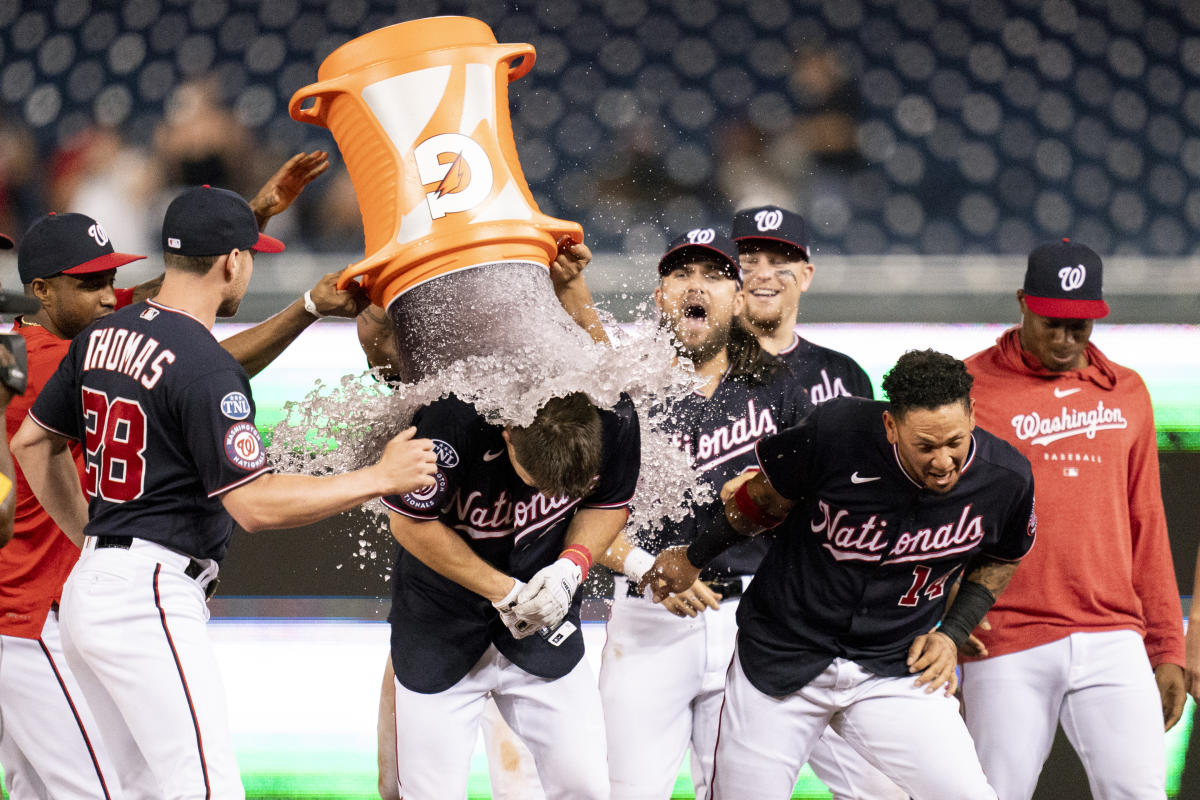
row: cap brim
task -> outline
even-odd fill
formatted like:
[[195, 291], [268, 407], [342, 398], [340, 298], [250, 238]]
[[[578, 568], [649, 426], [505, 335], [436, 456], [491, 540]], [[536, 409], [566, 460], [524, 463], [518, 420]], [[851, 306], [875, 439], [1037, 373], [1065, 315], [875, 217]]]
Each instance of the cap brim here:
[[7, 236], [0, 234], [0, 250], [4, 250], [13, 249], [14, 243], [12, 239]]
[[736, 261], [731, 260], [729, 256], [721, 250], [704, 244], [686, 243], [675, 247], [668, 251], [660, 260], [658, 267], [659, 276], [665, 275], [687, 251], [703, 251], [703, 255], [713, 255], [726, 264], [732, 279], [740, 282], [740, 268]]
[[786, 239], [778, 237], [764, 236], [759, 234], [734, 237], [734, 241], [738, 243], [757, 240], [774, 242], [786, 245], [799, 251], [803, 256], [805, 260], [809, 260], [809, 252], [808, 248]]
[[114, 269], [137, 260], [144, 260], [146, 256], [113, 252], [88, 261], [59, 273], [73, 275], [86, 274]]
[[261, 233], [259, 233], [257, 242], [250, 248], [256, 252], [277, 253], [285, 250], [285, 244], [279, 240]]
[[1106, 317], [1109, 313], [1109, 307], [1104, 300], [1083, 300], [1060, 298], [1045, 298], [1037, 297], [1025, 294], [1025, 303], [1032, 312], [1043, 317], [1065, 319], [1096, 319]]

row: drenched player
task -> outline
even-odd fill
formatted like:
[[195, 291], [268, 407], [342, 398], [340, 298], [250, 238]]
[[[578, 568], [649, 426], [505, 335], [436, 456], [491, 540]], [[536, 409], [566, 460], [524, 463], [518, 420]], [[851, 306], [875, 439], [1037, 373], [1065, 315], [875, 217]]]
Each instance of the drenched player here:
[[[1033, 483], [1028, 462], [1008, 444], [974, 425], [970, 377], [961, 361], [933, 351], [912, 351], [902, 356], [883, 381], [888, 403], [849, 399], [816, 407], [800, 425], [760, 440], [755, 450], [762, 470], [728, 482], [693, 544], [664, 550], [645, 577], [657, 594], [689, 588], [702, 568], [728, 547], [779, 524], [781, 528], [740, 604], [738, 641], [727, 679], [711, 798], [788, 798], [799, 771], [827, 724], [916, 800], [997, 797], [988, 784], [954, 700], [956, 653], [1003, 589], [1034, 540]], [[966, 573], [954, 602], [946, 609], [946, 587]]]
[[[545, 795], [540, 784], [532, 754], [506, 723], [492, 699], [485, 704], [480, 720], [488, 764], [492, 795], [497, 800], [543, 800]], [[593, 258], [589, 248], [566, 237], [558, 242], [558, 254], [548, 269], [557, 297], [576, 322], [598, 342], [608, 342], [581, 273]], [[382, 678], [377, 724], [377, 744], [378, 790], [381, 800], [398, 800], [395, 699], [395, 675], [389, 652]], [[392, 319], [377, 306], [368, 306], [357, 319], [358, 336], [369, 366], [377, 368], [385, 380], [399, 380], [395, 367], [400, 362]]]
[[[767, 351], [778, 354], [788, 366], [792, 380], [807, 390], [810, 402], [818, 404], [843, 396], [874, 397], [871, 381], [859, 364], [848, 355], [810, 342], [796, 333], [800, 297], [811, 285], [816, 270], [809, 259], [810, 241], [807, 223], [802, 216], [780, 206], [764, 206], [740, 210], [734, 216], [732, 229], [738, 252], [745, 303], [739, 319]], [[905, 800], [906, 794], [842, 740], [837, 733], [829, 729], [814, 749], [808, 763], [837, 800]]]
[[996, 432], [1030, 459], [1038, 488], [1039, 542], [990, 614], [991, 630], [978, 633], [990, 657], [963, 665], [963, 691], [965, 716], [986, 773], [1004, 800], [1032, 797], [1059, 723], [1081, 758], [1096, 797], [1163, 798], [1166, 793], [1163, 731], [1177, 723], [1184, 709], [1184, 632], [1160, 487], [1156, 436], [1150, 397], [1139, 374], [1108, 359], [1090, 340], [1095, 320], [1109, 313], [1102, 295], [1102, 261], [1092, 249], [1066, 239], [1034, 249], [1028, 259], [1023, 288], [1016, 293], [1022, 320], [991, 347], [966, 361], [976, 380], [973, 393], [981, 424]]
[[[34, 494], [65, 536], [85, 549], [62, 589], [59, 617], [63, 648], [127, 795], [145, 797], [244, 797], [228, 727], [224, 693], [206, 630], [207, 606], [235, 522], [250, 531], [306, 525], [386, 493], [420, 490], [432, 484], [435, 460], [431, 442], [413, 439], [411, 429], [389, 442], [379, 463], [348, 474], [325, 477], [272, 474], [254, 422], [254, 406], [245, 369], [210, 335], [216, 318], [236, 313], [253, 270], [254, 251], [279, 252], [283, 244], [262, 234], [247, 202], [230, 191], [206, 187], [184, 191], [166, 210], [162, 238], [166, 271], [157, 297], [104, 316], [76, 338], [10, 444]], [[85, 454], [85, 487], [90, 504], [81, 497], [70, 440], [81, 441]]]
[[[693, 518], [656, 533], [624, 531], [601, 561], [629, 579], [617, 580], [600, 675], [613, 799], [670, 797], [684, 753], [691, 749], [691, 773], [697, 798], [706, 796], [727, 667], [733, 651], [738, 600], [765, 553], [769, 537], [749, 541], [717, 558], [691, 587], [656, 604], [638, 589], [638, 582], [663, 546], [689, 543], [695, 535]], [[692, 396], [655, 408], [651, 424], [670, 433], [705, 480], [716, 488], [753, 464], [753, 445], [759, 438], [795, 424], [809, 407], [805, 391], [784, 379], [787, 369], [734, 320], [743, 305], [735, 244], [725, 233], [698, 227], [674, 240], [658, 264], [659, 284], [653, 293], [661, 324], [671, 329], [680, 358], [687, 358], [704, 383]]]
[[474, 408], [451, 396], [420, 409], [414, 420], [418, 434], [433, 439], [438, 455], [437, 483], [432, 489], [386, 497], [392, 532], [401, 547], [392, 575], [392, 663], [395, 669], [397, 776], [402, 797], [463, 797], [482, 711], [490, 693], [505, 720], [531, 750], [547, 797], [608, 798], [603, 724], [595, 679], [587, 665], [579, 617], [580, 590], [595, 553], [603, 553], [623, 526], [637, 479], [640, 454], [637, 419], [628, 397], [611, 410], [597, 410], [582, 392], [547, 401], [528, 428], [502, 428], [487, 422]]
[[809, 258], [810, 245], [807, 224], [801, 215], [777, 206], [764, 206], [739, 211], [733, 216], [732, 235], [738, 248], [745, 301], [741, 321], [758, 339], [763, 348], [783, 358], [814, 404], [820, 404], [836, 397], [851, 396], [874, 398], [871, 382], [864, 370], [849, 356], [806, 340], [795, 332], [801, 295], [811, 286], [815, 269]]

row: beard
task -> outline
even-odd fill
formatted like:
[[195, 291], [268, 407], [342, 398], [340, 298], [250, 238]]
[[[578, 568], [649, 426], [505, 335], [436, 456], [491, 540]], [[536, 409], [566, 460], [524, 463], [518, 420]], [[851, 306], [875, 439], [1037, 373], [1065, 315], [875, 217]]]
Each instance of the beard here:
[[750, 303], [747, 303], [741, 317], [746, 323], [761, 331], [768, 333], [772, 333], [777, 330], [782, 322], [782, 314], [756, 312]]
[[730, 324], [726, 325], [720, 328], [714, 328], [704, 340], [693, 345], [687, 345], [677, 340], [677, 349], [680, 355], [691, 360], [696, 367], [704, 365], [727, 349], [730, 341]]

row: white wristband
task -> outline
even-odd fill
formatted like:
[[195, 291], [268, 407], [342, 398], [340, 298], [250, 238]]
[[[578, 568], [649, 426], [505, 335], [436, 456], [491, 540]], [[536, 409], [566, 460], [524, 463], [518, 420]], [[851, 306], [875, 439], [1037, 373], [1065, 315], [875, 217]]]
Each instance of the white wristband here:
[[622, 570], [625, 575], [635, 583], [639, 583], [645, 574], [653, 565], [656, 557], [641, 548], [635, 547], [629, 552], [624, 560]]
[[318, 310], [316, 305], [311, 296], [311, 290], [306, 290], [303, 297], [303, 301], [305, 310], [319, 320], [324, 317]]

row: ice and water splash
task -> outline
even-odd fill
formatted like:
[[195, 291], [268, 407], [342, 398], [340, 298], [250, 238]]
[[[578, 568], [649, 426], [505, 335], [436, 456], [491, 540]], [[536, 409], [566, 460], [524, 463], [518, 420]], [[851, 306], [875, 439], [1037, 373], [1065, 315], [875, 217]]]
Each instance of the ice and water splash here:
[[[630, 530], [658, 529], [664, 519], [682, 520], [692, 503], [712, 500], [710, 488], [698, 481], [686, 455], [668, 435], [651, 425], [650, 405], [692, 393], [697, 383], [691, 370], [674, 364], [675, 351], [668, 331], [660, 327], [648, 309], [643, 321], [622, 329], [607, 324], [612, 345], [594, 344], [559, 305], [544, 265], [505, 261], [451, 273], [416, 287], [397, 299], [390, 310], [402, 355], [402, 383], [387, 384], [368, 373], [344, 376], [337, 385], [318, 384], [302, 401], [287, 404], [284, 419], [274, 429], [268, 455], [279, 471], [324, 474], [348, 471], [374, 462], [388, 439], [407, 426], [418, 408], [450, 393], [473, 405], [490, 421], [498, 425], [527, 426], [547, 399], [582, 390], [600, 407], [613, 406], [624, 391], [634, 400], [641, 428], [641, 472], [631, 509]], [[376, 501], [365, 507], [383, 517], [383, 506]], [[360, 557], [371, 551], [360, 542]], [[347, 353], [348, 361], [362, 357]]]

